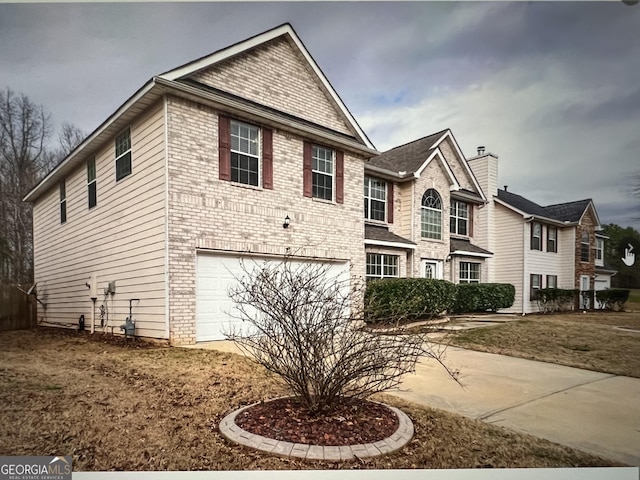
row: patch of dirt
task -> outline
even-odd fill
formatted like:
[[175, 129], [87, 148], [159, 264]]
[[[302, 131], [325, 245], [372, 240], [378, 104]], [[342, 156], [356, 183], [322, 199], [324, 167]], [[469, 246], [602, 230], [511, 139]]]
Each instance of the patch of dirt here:
[[399, 423], [395, 413], [381, 404], [365, 401], [344, 401], [328, 414], [312, 415], [301, 402], [293, 398], [284, 398], [254, 405], [246, 409], [236, 417], [236, 424], [251, 433], [282, 441], [323, 446], [343, 446], [377, 442], [390, 436], [398, 429]]

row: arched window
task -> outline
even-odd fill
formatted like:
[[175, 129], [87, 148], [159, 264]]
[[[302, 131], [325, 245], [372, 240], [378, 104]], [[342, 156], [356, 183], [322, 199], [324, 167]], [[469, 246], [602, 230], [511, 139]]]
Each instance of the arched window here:
[[422, 198], [421, 209], [421, 235], [423, 238], [438, 239], [442, 239], [442, 201], [440, 196], [435, 189], [428, 189], [424, 194]]

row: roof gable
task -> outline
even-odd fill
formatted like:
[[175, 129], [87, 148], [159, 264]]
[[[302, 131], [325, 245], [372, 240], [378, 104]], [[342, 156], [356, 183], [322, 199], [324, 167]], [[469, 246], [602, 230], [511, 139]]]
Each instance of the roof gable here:
[[[419, 177], [434, 158], [438, 159], [447, 173], [453, 190], [466, 190], [479, 195], [483, 201], [487, 200], [485, 196], [450, 130], [446, 129], [400, 146], [396, 147], [370, 159], [368, 165], [387, 170], [401, 177], [411, 176]], [[454, 162], [459, 176], [465, 178], [458, 178], [450, 162]], [[451, 151], [450, 160], [446, 158], [445, 151]]]
[[372, 149], [373, 145], [351, 114], [289, 24], [285, 24], [159, 75], [165, 80], [181, 82], [186, 80], [219, 89], [326, 127], [342, 133], [356, 136], [361, 143]]

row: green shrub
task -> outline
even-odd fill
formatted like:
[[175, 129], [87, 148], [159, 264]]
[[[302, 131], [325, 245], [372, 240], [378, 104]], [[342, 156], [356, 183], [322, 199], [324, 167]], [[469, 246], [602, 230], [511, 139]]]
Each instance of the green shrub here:
[[537, 291], [537, 299], [540, 310], [545, 313], [548, 313], [572, 308], [580, 294], [580, 290], [575, 289], [544, 288]]
[[370, 322], [397, 322], [402, 320], [429, 319], [451, 309], [455, 298], [455, 284], [442, 280], [418, 278], [396, 278], [370, 281], [367, 285], [364, 299], [365, 305], [365, 321]]
[[456, 298], [452, 310], [453, 312], [458, 313], [494, 311], [504, 308], [508, 308], [512, 306], [515, 300], [515, 287], [510, 284], [484, 283], [476, 284], [460, 284], [456, 286]]
[[601, 308], [615, 310], [622, 310], [624, 305], [628, 299], [630, 294], [630, 290], [622, 289], [606, 289], [604, 290], [597, 290], [595, 293], [597, 301], [601, 304]]

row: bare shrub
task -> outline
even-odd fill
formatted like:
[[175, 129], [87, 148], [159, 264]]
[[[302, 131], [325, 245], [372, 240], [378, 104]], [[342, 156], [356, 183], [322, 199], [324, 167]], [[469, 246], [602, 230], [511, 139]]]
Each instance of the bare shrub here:
[[242, 266], [244, 273], [228, 294], [235, 303], [236, 317], [242, 320], [242, 325], [225, 334], [251, 358], [281, 379], [312, 413], [326, 412], [346, 398], [363, 399], [375, 393], [389, 390], [399, 385], [402, 375], [415, 371], [416, 362], [423, 356], [431, 357], [442, 363], [443, 350], [437, 351], [428, 343], [425, 334], [405, 332], [390, 334], [366, 330], [362, 317], [362, 283], [352, 278], [332, 275], [327, 265], [308, 263], [294, 263], [288, 256], [284, 261]]

